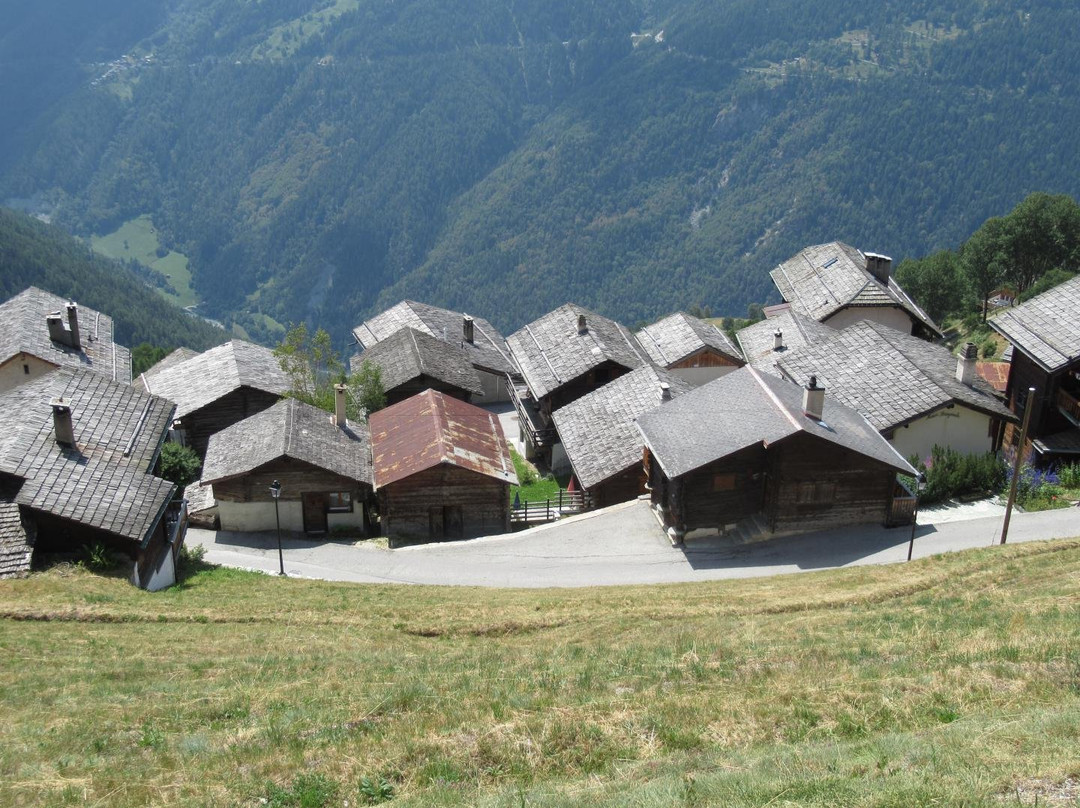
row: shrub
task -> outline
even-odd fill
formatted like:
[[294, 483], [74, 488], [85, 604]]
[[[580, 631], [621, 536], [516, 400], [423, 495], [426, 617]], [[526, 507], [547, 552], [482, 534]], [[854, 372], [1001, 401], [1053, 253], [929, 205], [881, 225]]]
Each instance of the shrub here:
[[196, 452], [189, 447], [183, 446], [177, 443], [169, 442], [162, 446], [159, 462], [159, 474], [162, 478], [174, 483], [182, 489], [199, 478], [201, 470], [201, 462]]
[[358, 792], [361, 799], [372, 805], [388, 801], [394, 799], [394, 789], [392, 784], [383, 777], [372, 778], [364, 775], [359, 781]]
[[980, 356], [984, 359], [988, 359], [992, 358], [996, 355], [998, 347], [997, 343], [992, 339], [988, 339], [982, 343], [979, 352]]
[[1064, 464], [1058, 470], [1058, 476], [1060, 485], [1065, 488], [1070, 489], [1080, 489], [1080, 463]]
[[117, 566], [118, 561], [114, 555], [104, 544], [98, 542], [91, 545], [84, 545], [82, 549], [84, 557], [80, 564], [93, 571], [102, 571], [109, 570]]
[[993, 453], [962, 455], [949, 447], [933, 446], [931, 457], [923, 461], [916, 456], [911, 459], [912, 464], [926, 475], [926, 486], [921, 498], [924, 504], [938, 503], [959, 496], [999, 492], [1005, 484], [1007, 468]]
[[266, 789], [266, 804], [272, 808], [321, 808], [331, 804], [338, 792], [338, 785], [320, 773], [307, 773], [296, 776], [288, 787], [281, 787], [269, 782]]

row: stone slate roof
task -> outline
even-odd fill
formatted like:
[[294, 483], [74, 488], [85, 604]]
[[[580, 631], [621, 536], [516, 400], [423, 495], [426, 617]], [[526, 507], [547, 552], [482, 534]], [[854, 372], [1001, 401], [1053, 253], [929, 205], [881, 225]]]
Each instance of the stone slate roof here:
[[476, 368], [496, 373], [514, 373], [515, 369], [507, 350], [504, 336], [485, 319], [474, 316], [474, 338], [472, 343], [466, 342], [463, 335], [463, 321], [465, 314], [409, 300], [405, 300], [354, 328], [353, 336], [364, 349], [369, 349], [374, 345], [388, 338], [404, 327], [410, 327], [465, 350]]
[[578, 480], [586, 488], [590, 488], [641, 462], [643, 441], [634, 421], [637, 417], [664, 405], [661, 384], [668, 383], [672, 398], [694, 389], [692, 385], [667, 371], [650, 367], [643, 367], [624, 375], [558, 410], [553, 415], [554, 422]]
[[769, 446], [793, 435], [805, 433], [861, 454], [906, 474], [915, 474], [914, 470], [860, 414], [826, 395], [821, 422], [811, 419], [802, 412], [803, 389], [798, 385], [767, 375], [747, 366], [684, 394], [675, 400], [639, 418], [638, 423], [646, 444], [669, 478], [677, 477], [761, 442]]
[[[624, 326], [574, 304], [566, 304], [532, 322], [510, 336], [507, 340], [511, 354], [534, 397], [538, 400], [606, 362], [611, 361], [630, 370], [649, 364], [648, 354]], [[583, 334], [578, 333], [578, 315], [586, 316], [587, 331]]]
[[[169, 401], [113, 381], [91, 371], [62, 368], [0, 396], [0, 471], [24, 479], [15, 500], [18, 504], [140, 542], [148, 538], [172, 496], [175, 486], [150, 474], [173, 417], [174, 405]], [[56, 444], [51, 400], [61, 398], [71, 407], [76, 448]]]
[[366, 424], [347, 421], [345, 428], [335, 427], [331, 413], [294, 399], [284, 399], [271, 407], [210, 436], [201, 481], [203, 486], [244, 475], [276, 459], [288, 457], [368, 485], [372, 484], [369, 435]]
[[114, 325], [111, 317], [84, 306], [78, 307], [78, 322], [82, 348], [78, 350], [51, 340], [46, 322], [46, 315], [60, 312], [65, 324], [67, 320], [66, 306], [69, 300], [35, 287], [30, 287], [0, 305], [0, 364], [24, 352], [57, 366], [89, 368], [111, 379], [127, 384], [131, 383], [131, 358], [129, 349], [114, 342]]
[[1080, 274], [1014, 308], [1004, 310], [989, 320], [990, 325], [1048, 373], [1052, 373], [1076, 361], [1080, 356]]
[[406, 326], [352, 358], [351, 367], [354, 374], [368, 360], [380, 368], [383, 387], [389, 391], [422, 376], [426, 376], [475, 395], [482, 395], [483, 391], [480, 380], [467, 353], [458, 347], [431, 336], [410, 326]]
[[[787, 309], [774, 316], [746, 327], [736, 333], [736, 338], [748, 362], [755, 367], [772, 372], [776, 361], [783, 356], [801, 347], [831, 338], [838, 332], [834, 329], [795, 311]], [[774, 349], [775, 342], [774, 335], [777, 330], [782, 331], [783, 347], [778, 351]]]
[[491, 413], [473, 405], [429, 389], [415, 396], [371, 414], [369, 418], [375, 484], [377, 489], [443, 464], [453, 465], [511, 484], [518, 482], [507, 442], [498, 419]]
[[960, 405], [999, 418], [1015, 421], [1015, 416], [995, 398], [993, 387], [977, 376], [971, 388], [956, 379], [957, 358], [946, 348], [903, 333], [883, 325], [864, 320], [834, 334], [831, 339], [791, 352], [779, 360], [779, 368], [786, 377], [798, 384], [805, 384], [813, 374], [831, 397], [859, 411], [880, 431], [891, 430], [950, 405]]
[[187, 360], [198, 356], [199, 352], [189, 348], [181, 347], [176, 349], [139, 376], [145, 390], [149, 386], [153, 386], [154, 379], [160, 374]]
[[150, 392], [175, 402], [177, 406], [176, 417], [181, 418], [210, 404], [239, 388], [246, 387], [282, 396], [289, 390], [289, 383], [271, 349], [241, 340], [234, 340], [167, 367], [159, 372], [141, 375], [142, 386]]
[[711, 349], [742, 364], [744, 360], [742, 353], [721, 330], [714, 325], [680, 311], [644, 328], [634, 335], [648, 354], [652, 362], [661, 367], [669, 368], [674, 364], [703, 350]]
[[35, 532], [33, 523], [24, 518], [17, 503], [5, 497], [0, 503], [0, 579], [15, 577], [28, 573], [30, 569]]
[[1035, 447], [1042, 453], [1063, 454], [1073, 454], [1080, 455], [1080, 429], [1074, 427], [1052, 435], [1038, 438], [1033, 441]]
[[900, 307], [934, 334], [941, 335], [940, 329], [891, 277], [885, 286], [867, 270], [865, 255], [859, 250], [841, 242], [831, 242], [806, 248], [774, 269], [770, 275], [785, 301], [790, 303], [792, 308], [820, 322], [846, 307]]

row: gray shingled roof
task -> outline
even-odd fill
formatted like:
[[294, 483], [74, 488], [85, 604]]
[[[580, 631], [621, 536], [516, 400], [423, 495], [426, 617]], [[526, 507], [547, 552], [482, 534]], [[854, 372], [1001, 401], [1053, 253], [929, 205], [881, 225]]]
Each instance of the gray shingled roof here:
[[498, 373], [514, 373], [515, 369], [507, 350], [504, 337], [485, 319], [474, 316], [474, 338], [472, 343], [465, 342], [463, 332], [463, 321], [465, 314], [409, 300], [405, 300], [354, 328], [353, 336], [365, 350], [388, 338], [404, 327], [411, 327], [466, 351], [475, 368]]
[[803, 389], [797, 385], [762, 373], [748, 366], [706, 384], [639, 418], [637, 423], [652, 454], [670, 478], [677, 477], [760, 442], [767, 446], [802, 432], [862, 454], [904, 473], [914, 474], [914, 470], [859, 413], [826, 396], [822, 422], [811, 419], [802, 412]]
[[643, 441], [634, 421], [637, 417], [664, 404], [661, 383], [668, 383], [672, 398], [694, 389], [692, 385], [671, 373], [651, 367], [643, 367], [628, 373], [556, 411], [552, 417], [579, 482], [586, 488], [590, 488], [636, 464], [641, 464]]
[[30, 569], [34, 537], [34, 523], [25, 520], [17, 503], [5, 498], [0, 503], [0, 579], [15, 577], [26, 574]]
[[[793, 310], [789, 309], [770, 318], [746, 327], [736, 333], [736, 337], [748, 362], [755, 367], [772, 371], [773, 367], [778, 359], [794, 350], [835, 336], [836, 330]], [[778, 351], [774, 348], [775, 342], [774, 335], [777, 330], [781, 331], [784, 347]]]
[[841, 242], [831, 242], [806, 248], [774, 269], [770, 275], [782, 296], [794, 309], [820, 322], [846, 307], [899, 306], [932, 332], [940, 335], [940, 331], [930, 318], [891, 277], [887, 286], [880, 283], [866, 268], [865, 255], [859, 250]]
[[680, 312], [671, 315], [638, 331], [635, 335], [655, 365], [667, 368], [700, 351], [710, 348], [740, 363], [744, 362], [743, 355], [724, 333], [714, 325], [693, 316]]
[[240, 476], [278, 458], [288, 457], [369, 485], [372, 481], [369, 432], [365, 424], [348, 421], [345, 428], [335, 427], [330, 413], [294, 399], [284, 399], [266, 410], [251, 416], [211, 436], [204, 463], [201, 483], [205, 485]]
[[998, 401], [991, 386], [977, 375], [971, 388], [956, 379], [957, 358], [946, 348], [903, 333], [883, 325], [864, 320], [834, 334], [831, 339], [787, 353], [779, 361], [779, 367], [786, 377], [799, 384], [805, 384], [813, 374], [830, 396], [859, 411], [880, 431], [891, 430], [952, 404], [959, 404], [995, 417], [1015, 421], [1013, 414]]
[[351, 367], [354, 373], [358, 371], [364, 361], [370, 361], [380, 368], [382, 384], [386, 390], [391, 390], [418, 378], [426, 376], [476, 395], [482, 395], [483, 391], [480, 380], [469, 357], [465, 351], [408, 325], [352, 358]]
[[146, 373], [140, 378], [144, 387], [150, 392], [175, 402], [177, 406], [176, 418], [181, 418], [208, 405], [242, 386], [282, 396], [289, 390], [289, 383], [271, 349], [240, 340], [233, 340], [166, 368], [148, 378]]
[[78, 322], [81, 339], [81, 349], [75, 349], [51, 340], [46, 322], [46, 315], [59, 312], [67, 323], [66, 307], [68, 300], [35, 287], [30, 287], [0, 305], [0, 364], [23, 352], [59, 366], [89, 368], [111, 379], [127, 384], [131, 383], [131, 358], [129, 349], [114, 342], [114, 325], [111, 317], [84, 306], [78, 306]]
[[[90, 371], [61, 368], [0, 396], [0, 470], [25, 479], [15, 499], [16, 503], [141, 542], [160, 518], [176, 486], [149, 474], [173, 417], [173, 403]], [[75, 449], [56, 444], [51, 400], [62, 398], [71, 408], [76, 445]]]
[[[648, 355], [625, 326], [574, 304], [565, 304], [511, 335], [507, 340], [511, 354], [535, 398], [539, 399], [606, 362], [611, 361], [627, 369], [634, 369], [649, 364]], [[586, 316], [587, 329], [583, 335], [578, 333], [578, 315]]]
[[1080, 274], [1012, 309], [1006, 309], [990, 319], [990, 325], [1047, 372], [1055, 372], [1080, 358]]
[[198, 356], [199, 352], [186, 347], [181, 347], [176, 349], [139, 376], [145, 390], [149, 386], [153, 386], [154, 379], [160, 374], [187, 360]]

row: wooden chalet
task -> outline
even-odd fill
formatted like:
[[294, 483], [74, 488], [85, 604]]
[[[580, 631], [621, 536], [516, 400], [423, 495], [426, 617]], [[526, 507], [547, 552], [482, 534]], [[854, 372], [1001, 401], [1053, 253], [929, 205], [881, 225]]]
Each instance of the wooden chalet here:
[[[367, 425], [345, 419], [345, 388], [339, 385], [337, 411], [333, 414], [293, 399], [286, 399], [217, 433], [210, 437], [200, 486], [211, 486], [222, 530], [265, 531], [274, 530], [279, 516], [282, 530], [320, 535], [340, 528], [366, 536], [372, 531], [367, 509], [373, 498], [370, 446]], [[276, 479], [281, 485], [277, 511], [269, 488]]]
[[814, 375], [835, 400], [861, 413], [904, 457], [929, 458], [934, 446], [948, 447], [962, 454], [983, 454], [998, 450], [1003, 426], [1016, 418], [997, 398], [994, 389], [976, 373], [977, 349], [969, 342], [959, 358], [942, 346], [902, 333], [890, 327], [865, 320], [834, 333], [829, 339], [786, 353], [775, 364], [783, 377], [797, 384], [806, 384]]
[[650, 364], [648, 354], [633, 335], [622, 325], [574, 304], [565, 304], [512, 334], [507, 340], [511, 355], [520, 372], [523, 383], [515, 386], [514, 399], [527, 455], [531, 458], [540, 457], [555, 471], [570, 466], [551, 418], [553, 412], [630, 371]]
[[826, 340], [835, 335], [835, 330], [793, 310], [786, 303], [784, 307], [772, 307], [777, 310], [766, 319], [739, 330], [736, 334], [736, 339], [748, 363], [758, 369], [777, 375], [776, 363], [789, 353], [805, 346]]
[[838, 330], [864, 319], [868, 319], [912, 335], [933, 339], [942, 337], [940, 329], [891, 276], [891, 257], [864, 252], [841, 242], [832, 242], [806, 248], [780, 265], [769, 274], [785, 302], [795, 311]]
[[355, 374], [367, 360], [379, 369], [388, 405], [395, 404], [428, 389], [436, 390], [452, 397], [467, 401], [484, 396], [483, 384], [466, 351], [411, 327], [404, 327], [351, 359], [351, 369]]
[[140, 376], [140, 384], [150, 393], [167, 398], [176, 403], [176, 420], [172, 439], [192, 447], [201, 457], [205, 457], [209, 436], [275, 404], [289, 389], [289, 383], [271, 349], [240, 340], [233, 340], [204, 352], [178, 361], [169, 361], [175, 354]]
[[369, 420], [375, 482], [383, 530], [392, 545], [458, 539], [505, 533], [510, 529], [510, 486], [518, 483], [509, 449], [498, 419], [490, 412], [435, 391], [430, 390], [372, 414]]
[[747, 367], [689, 392], [637, 420], [645, 443], [645, 457], [653, 503], [676, 542], [695, 530], [728, 530], [749, 520], [769, 534], [795, 533], [862, 523], [895, 521], [896, 473], [915, 474], [914, 470], [859, 413], [825, 397], [825, 391], [817, 386], [803, 388]]
[[700, 385], [726, 374], [743, 366], [746, 362], [741, 352], [723, 332], [714, 325], [687, 314], [680, 312], [671, 315], [638, 331], [635, 336], [648, 355], [652, 363], [695, 385]]
[[152, 474], [173, 417], [174, 404], [90, 370], [61, 368], [0, 396], [0, 575], [18, 574], [27, 570], [32, 553], [78, 553], [83, 547], [101, 544], [132, 559], [132, 582], [143, 588], [158, 589], [175, 582], [175, 562], [187, 523], [182, 500], [174, 501], [176, 486]]
[[695, 386], [674, 372], [643, 366], [555, 411], [553, 418], [575, 476], [592, 507], [604, 507], [635, 498], [646, 491], [646, 479], [642, 462], [643, 439], [635, 423], [635, 418], [662, 406]]
[[505, 340], [501, 333], [485, 319], [409, 300], [405, 300], [358, 325], [351, 333], [364, 352], [408, 327], [460, 349], [468, 356], [479, 379], [484, 403], [509, 402], [508, 376], [515, 376], [517, 371], [508, 353]]
[[131, 383], [131, 359], [129, 349], [114, 342], [114, 321], [108, 316], [35, 287], [30, 287], [0, 305], [0, 394], [61, 367], [90, 369], [120, 383]]
[[[1022, 450], [1026, 460], [1040, 467], [1080, 461], [1080, 275], [1014, 308], [1002, 311], [990, 319], [990, 325], [1013, 345], [1011, 365], [1006, 393], [1009, 408], [1020, 420], [1028, 403], [1028, 389], [1034, 386], [1035, 394], [1027, 441]], [[1004, 448], [1011, 453], [1019, 449], [1020, 425], [1015, 423], [1005, 427]]]

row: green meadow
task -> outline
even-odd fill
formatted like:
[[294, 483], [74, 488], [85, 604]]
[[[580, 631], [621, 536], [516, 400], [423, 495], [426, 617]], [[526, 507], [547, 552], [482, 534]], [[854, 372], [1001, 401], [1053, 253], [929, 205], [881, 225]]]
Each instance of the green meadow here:
[[160, 290], [164, 297], [179, 306], [184, 307], [197, 304], [199, 300], [191, 284], [192, 280], [187, 257], [178, 252], [162, 250], [151, 218], [147, 214], [128, 221], [115, 231], [107, 235], [91, 237], [91, 245], [94, 251], [107, 257], [122, 260], [132, 260], [164, 275], [169, 286], [169, 291]]

